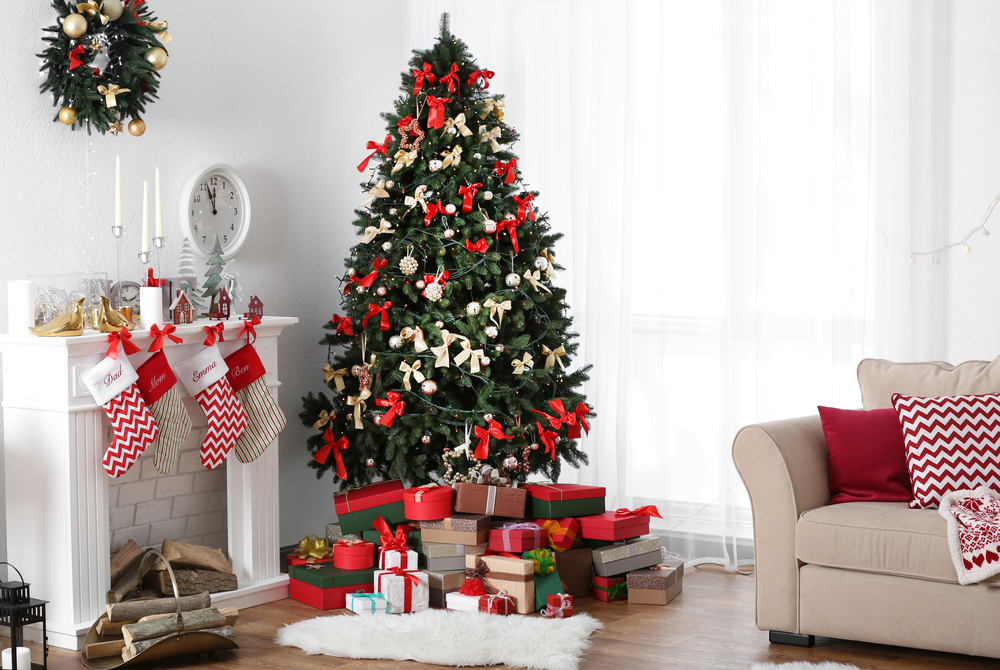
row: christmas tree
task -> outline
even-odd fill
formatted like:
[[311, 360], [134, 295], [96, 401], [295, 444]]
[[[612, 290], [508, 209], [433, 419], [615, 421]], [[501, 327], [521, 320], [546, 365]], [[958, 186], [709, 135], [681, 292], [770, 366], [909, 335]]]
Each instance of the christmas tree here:
[[222, 258], [222, 248], [218, 237], [216, 234], [210, 258], [205, 262], [209, 268], [204, 275], [207, 279], [204, 284], [204, 288], [201, 297], [211, 297], [211, 304], [209, 309], [209, 313], [213, 314], [218, 311], [216, 302], [218, 294], [221, 290], [222, 277], [221, 273], [225, 263]]
[[[194, 255], [191, 241], [185, 237], [182, 242], [181, 248], [178, 257], [178, 268], [177, 275], [186, 279], [181, 281], [179, 287], [187, 293], [195, 313], [202, 311], [205, 307], [204, 303], [197, 294], [199, 290], [194, 263]], [[172, 300], [176, 296], [170, 296]]]
[[400, 478], [411, 484], [427, 483], [435, 473], [449, 482], [474, 476], [481, 464], [502, 467], [516, 481], [538, 471], [557, 481], [563, 459], [575, 466], [588, 461], [576, 443], [591, 413], [580, 390], [590, 368], [567, 371], [576, 349], [563, 289], [549, 283], [555, 278], [554, 245], [561, 235], [550, 232], [547, 215], [534, 209], [537, 192], [526, 189], [510, 146], [518, 136], [504, 121], [504, 97], [489, 90], [491, 71], [479, 67], [463, 42], [451, 35], [446, 14], [435, 47], [414, 53], [392, 112], [383, 114], [388, 133], [382, 143], [368, 142], [372, 154], [357, 168], [364, 171], [373, 164], [354, 223], [359, 234], [343, 277], [342, 311], [325, 324], [328, 364], [322, 370], [333, 395], [308, 393], [299, 417], [315, 430], [307, 443], [318, 478], [331, 469], [342, 487], [363, 485], [379, 478]]

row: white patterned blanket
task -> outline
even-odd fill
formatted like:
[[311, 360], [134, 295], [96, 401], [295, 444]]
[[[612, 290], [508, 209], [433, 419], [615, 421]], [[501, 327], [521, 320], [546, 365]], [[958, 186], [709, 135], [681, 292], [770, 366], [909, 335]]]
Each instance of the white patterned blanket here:
[[1000, 573], [1000, 496], [984, 486], [974, 490], [967, 490], [948, 493], [943, 496], [939, 508], [939, 514], [947, 520], [949, 546], [960, 584], [974, 584]]

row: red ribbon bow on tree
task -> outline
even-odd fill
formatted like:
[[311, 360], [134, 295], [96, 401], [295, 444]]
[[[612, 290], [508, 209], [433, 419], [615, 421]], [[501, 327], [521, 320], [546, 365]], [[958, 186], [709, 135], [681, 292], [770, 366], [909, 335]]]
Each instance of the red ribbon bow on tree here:
[[464, 196], [463, 199], [463, 203], [462, 212], [469, 212], [472, 210], [473, 200], [479, 188], [484, 185], [481, 183], [475, 183], [468, 186], [459, 186], [459, 194]]
[[204, 346], [211, 346], [215, 344], [217, 340], [224, 343], [224, 334], [225, 324], [220, 322], [213, 326], [205, 326], [203, 327], [206, 334], [206, 338], [204, 342]]
[[516, 195], [512, 196], [513, 200], [517, 203], [518, 207], [517, 217], [519, 221], [525, 221], [525, 215], [527, 212], [527, 219], [534, 221], [536, 220], [536, 216], [532, 207], [531, 202], [534, 198], [534, 194], [528, 193], [523, 199]]
[[437, 214], [447, 215], [446, 206], [442, 204], [440, 200], [436, 203], [430, 203], [427, 207], [427, 212], [424, 219], [425, 223], [425, 227], [430, 225]]
[[243, 325], [237, 339], [241, 339], [245, 332], [247, 339], [248, 344], [251, 344], [251, 334], [254, 342], [256, 338], [255, 326], [261, 323], [259, 316], [255, 316], [250, 319], [246, 319], [243, 321]]
[[379, 418], [378, 423], [386, 427], [392, 427], [396, 416], [402, 416], [405, 408], [405, 401], [401, 401], [401, 394], [394, 392], [387, 392], [387, 399], [376, 399], [376, 405], [389, 408], [383, 416]]
[[515, 172], [514, 170], [517, 166], [517, 159], [512, 159], [506, 163], [499, 161], [495, 161], [495, 173], [499, 176], [504, 176], [504, 183], [509, 184], [513, 183], [515, 179]]
[[617, 517], [621, 517], [633, 515], [646, 516], [662, 518], [655, 505], [645, 505], [647, 506], [642, 506], [633, 510], [629, 510], [626, 508], [620, 508], [616, 510], [615, 515]]
[[83, 61], [78, 57], [87, 51], [83, 44], [79, 45], [69, 52], [69, 62], [70, 60], [69, 70], [71, 71], [77, 67], [84, 65]]
[[392, 307], [392, 301], [387, 301], [384, 305], [380, 306], [370, 303], [369, 304], [369, 312], [362, 320], [363, 328], [366, 328], [369, 318], [377, 314], [381, 313], [381, 330], [389, 330], [390, 327], [388, 313], [387, 314], [388, 309]]
[[154, 323], [150, 329], [150, 335], [153, 340], [147, 352], [156, 352], [162, 350], [164, 342], [163, 343], [164, 336], [175, 343], [182, 343], [182, 338], [172, 335], [176, 330], [175, 324], [166, 324], [162, 330]]
[[373, 150], [371, 154], [362, 161], [358, 166], [358, 171], [362, 173], [368, 165], [370, 160], [378, 153], [385, 155], [391, 142], [392, 138], [390, 134], [387, 134], [383, 143], [379, 144], [374, 141], [368, 141], [365, 149]]
[[409, 124], [413, 122], [414, 118], [412, 115], [408, 115], [397, 122], [397, 127], [399, 131], [402, 138], [405, 138], [409, 136], [409, 132], [406, 128]]
[[482, 90], [487, 90], [490, 84], [489, 80], [496, 74], [492, 71], [488, 70], [476, 70], [471, 72], [467, 81], [467, 86], [472, 85], [479, 79], [483, 80]]
[[448, 74], [440, 78], [440, 83], [447, 83], [449, 93], [455, 93], [459, 86], [458, 67], [456, 63], [453, 63]]
[[351, 320], [347, 317], [342, 317], [334, 313], [331, 320], [336, 329], [337, 335], [354, 336]]
[[356, 283], [366, 288], [370, 288], [378, 276], [378, 271], [377, 269], [360, 279], [356, 276], [349, 278], [344, 290], [344, 294], [347, 294], [350, 290], [352, 283]]
[[473, 252], [485, 253], [489, 249], [488, 241], [481, 238], [478, 242], [474, 243], [467, 239], [464, 246], [468, 251]]
[[451, 98], [438, 98], [434, 96], [428, 95], [426, 101], [429, 110], [428, 117], [427, 128], [442, 128], [444, 123], [445, 113], [445, 103], [453, 102]]
[[339, 478], [346, 481], [347, 475], [341, 452], [349, 448], [349, 442], [346, 436], [336, 439], [331, 431], [328, 427], [324, 434], [325, 445], [317, 453], [313, 459], [322, 464], [326, 464], [331, 452], [333, 452], [336, 466], [336, 473]]
[[437, 77], [432, 71], [432, 64], [424, 62], [422, 70], [413, 69], [412, 73], [415, 78], [415, 84], [412, 95], [417, 96], [421, 91], [425, 81], [431, 86], [435, 85], [437, 82]]
[[397, 525], [395, 536], [381, 515], [376, 520], [372, 522], [372, 527], [381, 533], [381, 542], [380, 546], [383, 551], [394, 550], [404, 552], [408, 551], [407, 540], [407, 535], [413, 528], [404, 524]]
[[520, 224], [520, 220], [514, 219], [507, 219], [497, 224], [496, 234], [498, 242], [501, 232], [508, 231], [515, 254], [519, 253], [519, 245], [516, 230], [517, 226]]
[[132, 334], [123, 326], [120, 331], [109, 333], [107, 339], [109, 346], [106, 356], [114, 360], [118, 360], [118, 344], [120, 342], [126, 355], [128, 355], [139, 352], [140, 348], [131, 341]]
[[539, 437], [545, 446], [545, 453], [547, 454], [551, 453], [551, 458], [554, 462], [556, 456], [555, 445], [555, 439], [558, 438], [558, 433], [545, 429], [540, 422], [535, 422], [539, 433]]
[[424, 274], [425, 289], [421, 293], [422, 297], [426, 297], [426, 287], [432, 284], [437, 283], [444, 287], [449, 279], [449, 270], [445, 270], [439, 275]]
[[496, 421], [491, 418], [488, 422], [488, 430], [477, 425], [475, 428], [475, 437], [480, 438], [480, 441], [474, 453], [474, 458], [482, 460], [488, 458], [489, 452], [489, 440], [491, 436], [499, 440], [502, 439], [510, 440], [514, 437], [503, 433], [502, 426]]
[[581, 437], [580, 426], [582, 425], [589, 435], [589, 427], [585, 418], [587, 413], [589, 413], [589, 409], [583, 402], [579, 402], [574, 413], [566, 413], [561, 399], [549, 400], [548, 403], [559, 415], [555, 417], [551, 416], [533, 408], [532, 411], [546, 417], [549, 421], [550, 425], [557, 430], [564, 424], [568, 425], [569, 429], [567, 435], [568, 439], [576, 439]]

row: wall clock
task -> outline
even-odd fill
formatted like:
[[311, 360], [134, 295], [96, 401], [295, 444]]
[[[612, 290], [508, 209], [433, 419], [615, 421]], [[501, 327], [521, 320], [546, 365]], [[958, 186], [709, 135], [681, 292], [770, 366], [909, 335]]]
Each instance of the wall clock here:
[[185, 234], [203, 254], [210, 255], [216, 235], [222, 245], [224, 261], [233, 258], [245, 242], [249, 231], [251, 210], [250, 202], [245, 185], [236, 171], [230, 166], [219, 164], [210, 167], [194, 175], [183, 190], [183, 199], [181, 203], [181, 222]]

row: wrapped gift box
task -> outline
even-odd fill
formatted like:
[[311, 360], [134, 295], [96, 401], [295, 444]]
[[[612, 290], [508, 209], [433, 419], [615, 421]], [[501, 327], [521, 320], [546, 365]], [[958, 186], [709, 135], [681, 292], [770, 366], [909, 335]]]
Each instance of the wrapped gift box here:
[[532, 561], [534, 575], [533, 579], [534, 585], [534, 608], [539, 611], [547, 605], [549, 595], [561, 593], [562, 586], [553, 554], [550, 550], [542, 548], [527, 551], [522, 554], [522, 559]]
[[407, 519], [420, 521], [425, 520], [434, 520], [443, 519], [452, 515], [452, 501], [454, 490], [449, 486], [433, 485], [411, 488], [404, 491], [404, 508]]
[[347, 598], [347, 607], [357, 614], [365, 615], [368, 614], [386, 614], [389, 612], [388, 603], [383, 594], [377, 593], [366, 593], [362, 591], [358, 591], [350, 594]]
[[[382, 535], [379, 531], [372, 529], [363, 531], [360, 535], [365, 541], [372, 542], [377, 547], [381, 547]], [[406, 533], [407, 537], [407, 545], [415, 550], [419, 550], [421, 543], [421, 531], [414, 529]], [[410, 526], [407, 524], [395, 524], [390, 526], [394, 534], [399, 525]]]
[[592, 587], [594, 578], [593, 559], [593, 551], [587, 547], [554, 552], [555, 560], [562, 586], [562, 591], [576, 598], [590, 597], [592, 593]]
[[531, 498], [531, 516], [547, 519], [584, 516], [604, 513], [606, 491], [604, 487], [573, 484], [526, 484], [526, 488]]
[[[588, 546], [592, 549], [596, 549], [615, 544], [616, 541], [610, 540], [602, 540], [590, 538], [581, 539], [582, 543]], [[638, 538], [639, 534], [633, 537], [624, 538], [624, 541], [630, 541]]]
[[548, 537], [547, 541], [550, 548], [558, 552], [564, 551], [571, 548], [579, 533], [580, 529], [580, 524], [573, 518], [568, 517], [560, 519], [536, 519], [535, 522], [546, 530]]
[[297, 566], [315, 563], [332, 562], [333, 558], [333, 551], [328, 541], [324, 538], [319, 538], [314, 535], [308, 535], [299, 542], [296, 551], [286, 557], [286, 566]]
[[605, 602], [609, 602], [626, 600], [628, 592], [626, 576], [614, 576], [610, 577], [602, 576], [594, 576], [592, 594], [593, 598]]
[[499, 556], [482, 556], [466, 555], [466, 569], [482, 570], [481, 565], [486, 567], [484, 579], [488, 585], [497, 591], [502, 590], [515, 599], [518, 613], [525, 614], [534, 612], [534, 563], [529, 560]]
[[359, 540], [364, 539], [360, 533], [352, 533], [344, 534], [339, 523], [331, 523], [326, 525], [326, 538], [330, 547], [337, 543], [340, 539], [351, 540]]
[[573, 614], [573, 608], [574, 596], [564, 593], [552, 594], [547, 597], [547, 602], [541, 612], [544, 616], [552, 618], [570, 618]]
[[454, 507], [456, 512], [462, 513], [515, 518], [524, 518], [525, 510], [528, 490], [521, 488], [500, 487], [466, 483], [459, 483], [454, 486], [456, 491]]
[[359, 570], [372, 569], [374, 565], [374, 544], [361, 540], [352, 540], [340, 539], [333, 547], [334, 551], [333, 562], [335, 567], [344, 570]]
[[295, 554], [289, 554], [286, 558], [286, 566], [300, 566], [312, 564], [334, 563], [334, 555], [324, 558], [317, 558], [311, 557], [307, 559], [301, 558]]
[[460, 556], [448, 557], [425, 557], [426, 569], [439, 572], [444, 571], [464, 570], [465, 564], [465, 555]]
[[457, 591], [446, 593], [446, 605], [448, 609], [464, 611], [479, 612], [479, 603], [481, 596], [463, 595]]
[[463, 557], [462, 567], [457, 569], [464, 569], [464, 556], [468, 554], [484, 554], [488, 548], [488, 544], [470, 545], [426, 542], [422, 544], [423, 553], [428, 559], [442, 557]]
[[387, 570], [376, 570], [373, 584], [375, 592], [383, 594], [388, 602], [390, 613], [406, 613], [422, 611], [429, 607], [429, 588], [428, 575], [418, 570], [402, 570], [398, 568]]
[[393, 549], [386, 549], [379, 547], [379, 570], [387, 570], [393, 568], [400, 568], [410, 570], [416, 570], [418, 567], [418, 555], [415, 551], [411, 550], [402, 551]]
[[293, 566], [289, 568], [289, 597], [322, 610], [337, 609], [346, 607], [346, 599], [348, 595], [357, 591], [371, 592], [374, 570], [347, 571], [336, 568], [331, 564], [308, 566]]
[[649, 532], [649, 515], [634, 515], [630, 514], [620, 515], [613, 511], [609, 511], [602, 514], [577, 518], [581, 527], [580, 536], [586, 539], [617, 541], [644, 535]]
[[675, 561], [664, 564], [658, 564], [649, 568], [630, 571], [627, 576], [628, 600], [629, 604], [643, 604], [666, 605], [682, 591], [683, 562]]
[[406, 520], [403, 499], [403, 486], [400, 480], [391, 480], [336, 493], [334, 499], [339, 524], [343, 533], [355, 533], [370, 529], [373, 521], [381, 515], [388, 524], [401, 523]]
[[436, 571], [427, 570], [429, 588], [447, 591], [460, 588], [466, 579], [464, 568], [460, 570]]
[[491, 520], [490, 516], [481, 514], [460, 514], [439, 520], [421, 521], [421, 538], [423, 543], [434, 543], [472, 545], [479, 545], [487, 542], [488, 534]]
[[598, 549], [592, 550], [593, 555], [594, 569], [597, 574], [603, 576], [617, 575], [658, 564], [661, 558], [660, 551], [661, 545], [658, 537], [650, 536], [644, 536], [632, 541], [614, 544]]
[[504, 616], [514, 614], [516, 610], [516, 606], [515, 599], [509, 595], [493, 594], [479, 596], [479, 601], [478, 605], [479, 611], [492, 614], [496, 614]]
[[356, 585], [328, 588], [321, 588], [293, 579], [289, 579], [289, 598], [306, 604], [321, 610], [343, 609], [347, 606], [346, 600], [349, 595], [360, 590], [369, 592], [372, 588], [371, 584], [360, 587]]
[[436, 589], [432, 587], [429, 592], [429, 603], [430, 607], [439, 608], [447, 608], [447, 595], [453, 593], [458, 593], [459, 588], [447, 589], [449, 590]]
[[548, 532], [538, 524], [533, 522], [508, 522], [497, 528], [489, 530], [488, 549], [496, 551], [519, 553], [533, 549], [547, 546]]

